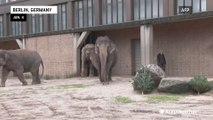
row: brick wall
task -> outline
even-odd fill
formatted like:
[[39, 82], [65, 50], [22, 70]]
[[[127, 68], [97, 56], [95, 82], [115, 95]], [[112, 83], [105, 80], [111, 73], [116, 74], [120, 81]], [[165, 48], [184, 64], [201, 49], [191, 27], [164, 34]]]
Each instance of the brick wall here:
[[[213, 42], [213, 18], [209, 18], [209, 19], [189, 21], [185, 22], [174, 23], [155, 25], [154, 28], [154, 54], [155, 58], [160, 49], [164, 51], [167, 62], [167, 69], [166, 71], [167, 75], [172, 76], [189, 76], [200, 75], [205, 75], [209, 77], [213, 77]], [[156, 58], [154, 61], [155, 61], [156, 64]]]
[[4, 49], [9, 50], [19, 49], [19, 47], [15, 40], [11, 40], [13, 41], [4, 41], [0, 42], [0, 49]]
[[71, 75], [75, 73], [75, 71], [73, 71], [73, 47], [73, 36], [70, 34], [64, 34], [60, 35], [56, 35], [39, 37], [28, 38], [26, 41], [26, 49], [29, 49], [38, 51], [42, 57], [44, 62], [45, 70], [44, 74], [52, 77], [66, 77], [67, 75]]

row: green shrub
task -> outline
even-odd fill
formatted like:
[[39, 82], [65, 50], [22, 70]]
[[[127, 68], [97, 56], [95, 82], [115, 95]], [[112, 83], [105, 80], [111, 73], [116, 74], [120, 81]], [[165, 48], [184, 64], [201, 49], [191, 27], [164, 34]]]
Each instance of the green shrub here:
[[161, 103], [174, 101], [178, 101], [182, 96], [181, 95], [171, 94], [167, 94], [163, 95], [152, 95], [148, 96], [148, 103]]
[[199, 94], [202, 93], [209, 91], [212, 87], [211, 85], [205, 76], [195, 76], [194, 78], [190, 80], [189, 84], [192, 89], [193, 90]]
[[128, 97], [120, 96], [116, 96], [115, 98], [115, 102], [118, 103], [125, 104], [135, 102], [133, 100]]
[[133, 84], [134, 91], [135, 90], [140, 92], [141, 93], [145, 93], [143, 94], [150, 93], [154, 90], [155, 86], [154, 88], [155, 84], [154, 82], [151, 78], [151, 74], [149, 70], [143, 66], [142, 65], [141, 69], [138, 70], [136, 76], [132, 79], [134, 80], [132, 84]]

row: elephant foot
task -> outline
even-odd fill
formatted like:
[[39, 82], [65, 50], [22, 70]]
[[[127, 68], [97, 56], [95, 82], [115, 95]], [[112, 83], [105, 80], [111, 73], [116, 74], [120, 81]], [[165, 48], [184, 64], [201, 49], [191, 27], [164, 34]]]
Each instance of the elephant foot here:
[[94, 77], [94, 75], [92, 74], [90, 75], [88, 76], [90, 77]]
[[100, 82], [103, 83], [104, 81], [100, 79]]
[[86, 75], [82, 73], [81, 72], [81, 77], [86, 77]]
[[40, 81], [32, 81], [32, 85], [38, 84], [42, 84], [41, 83]]
[[29, 83], [25, 82], [21, 84], [23, 85], [21, 86], [24, 86], [29, 85], [27, 84]]
[[103, 85], [109, 85], [109, 81], [105, 82], [102, 82]]
[[0, 87], [5, 87], [5, 85], [0, 85]]

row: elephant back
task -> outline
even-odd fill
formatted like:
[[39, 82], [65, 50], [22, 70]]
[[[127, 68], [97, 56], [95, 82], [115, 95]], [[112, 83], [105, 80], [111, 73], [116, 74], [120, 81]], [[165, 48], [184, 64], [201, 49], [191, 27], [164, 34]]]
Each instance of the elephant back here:
[[86, 49], [92, 49], [96, 46], [93, 44], [86, 44], [82, 49], [82, 51]]
[[100, 44], [104, 42], [111, 42], [110, 38], [107, 36], [99, 36], [96, 41], [96, 44]]

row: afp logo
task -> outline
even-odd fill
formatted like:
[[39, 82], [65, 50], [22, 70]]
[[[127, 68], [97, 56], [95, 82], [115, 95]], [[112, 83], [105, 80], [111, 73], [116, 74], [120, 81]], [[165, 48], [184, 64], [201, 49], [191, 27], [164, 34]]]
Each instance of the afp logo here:
[[192, 12], [192, 6], [179, 6], [179, 13], [182, 14], [191, 14]]

